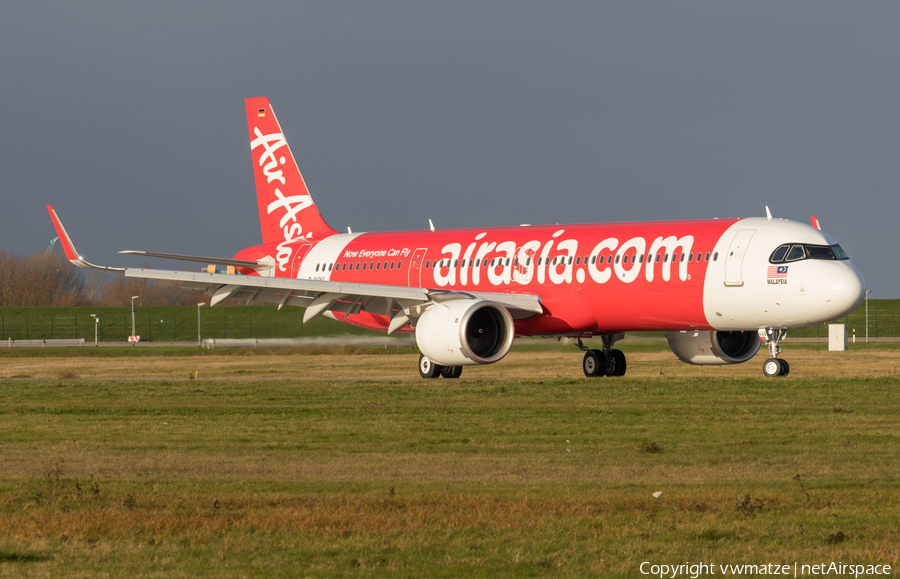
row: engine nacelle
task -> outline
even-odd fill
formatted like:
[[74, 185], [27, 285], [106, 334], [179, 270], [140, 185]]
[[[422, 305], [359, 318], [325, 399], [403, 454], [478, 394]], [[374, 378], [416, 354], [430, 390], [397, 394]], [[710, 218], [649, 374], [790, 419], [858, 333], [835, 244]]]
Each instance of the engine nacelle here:
[[666, 335], [671, 349], [680, 360], [686, 363], [698, 365], [720, 365], [741, 363], [749, 360], [755, 356], [761, 345], [761, 341], [756, 331], [669, 331]]
[[456, 299], [432, 305], [420, 316], [415, 329], [416, 342], [422, 354], [437, 364], [451, 366], [477, 365], [494, 363], [501, 359], [509, 352], [515, 335], [513, 319], [504, 307], [491, 301], [475, 299]]

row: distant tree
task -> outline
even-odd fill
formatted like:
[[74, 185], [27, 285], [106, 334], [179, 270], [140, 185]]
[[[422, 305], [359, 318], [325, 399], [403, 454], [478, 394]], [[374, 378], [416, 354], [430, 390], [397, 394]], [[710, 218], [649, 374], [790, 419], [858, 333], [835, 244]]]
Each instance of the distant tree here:
[[4, 250], [0, 250], [0, 306], [58, 306], [81, 305], [86, 302], [84, 277], [79, 270], [70, 264], [62, 254], [40, 252], [25, 256], [20, 256]]
[[[38, 252], [28, 255], [18, 255], [8, 250], [0, 250], [0, 307], [17, 306], [76, 306], [83, 305], [130, 306], [132, 296], [138, 296], [135, 305], [195, 305], [208, 297], [198, 291], [181, 288], [180, 282], [127, 277], [119, 273], [112, 273], [100, 270], [83, 270], [72, 265], [61, 251], [48, 253]], [[228, 305], [243, 304], [243, 300], [231, 299], [223, 302]], [[143, 267], [149, 268], [150, 264], [146, 262]]]

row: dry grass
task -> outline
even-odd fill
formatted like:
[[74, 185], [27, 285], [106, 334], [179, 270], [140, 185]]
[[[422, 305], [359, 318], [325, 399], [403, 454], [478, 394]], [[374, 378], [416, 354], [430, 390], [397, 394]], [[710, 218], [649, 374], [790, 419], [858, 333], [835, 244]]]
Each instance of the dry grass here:
[[[415, 380], [415, 355], [289, 355], [244, 357], [80, 359], [4, 359], [2, 373], [37, 378], [0, 380], [0, 576], [311, 576], [639, 576], [638, 564], [708, 560], [726, 563], [838, 561], [897, 565], [900, 511], [897, 348], [881, 348], [830, 354], [816, 347], [789, 348], [792, 373], [786, 380], [764, 380], [759, 363], [727, 368], [690, 368], [652, 345], [629, 354], [629, 374], [622, 380], [584, 380], [576, 350], [515, 352], [495, 367], [466, 369], [463, 381]], [[68, 371], [82, 379], [60, 379]]]
[[[73, 379], [158, 378], [190, 379], [195, 372], [200, 379], [245, 378], [335, 379], [418, 379], [416, 368], [417, 353], [409, 349], [387, 356], [347, 350], [304, 350], [280, 350], [274, 355], [214, 355], [184, 358], [157, 357], [81, 358], [10, 358], [3, 361], [0, 377], [19, 377]], [[887, 344], [853, 345], [849, 351], [828, 353], [824, 343], [804, 344], [786, 344], [783, 356], [791, 363], [791, 374], [786, 380], [900, 376], [900, 350]], [[651, 379], [666, 375], [683, 378], [728, 380], [759, 377], [766, 356], [762, 349], [753, 361], [735, 366], [692, 366], [681, 363], [665, 346], [665, 341], [652, 340], [649, 345], [634, 339], [635, 349], [623, 346], [628, 356], [628, 379]], [[466, 379], [486, 380], [547, 379], [559, 378], [582, 379], [581, 355], [575, 347], [560, 346], [547, 348], [515, 350], [497, 364], [465, 368], [463, 374]]]

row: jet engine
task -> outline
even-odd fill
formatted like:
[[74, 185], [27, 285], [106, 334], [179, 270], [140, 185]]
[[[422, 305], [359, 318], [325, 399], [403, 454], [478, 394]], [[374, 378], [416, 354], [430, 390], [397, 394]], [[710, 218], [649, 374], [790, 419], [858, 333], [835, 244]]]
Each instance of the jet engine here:
[[761, 345], [761, 341], [756, 331], [669, 331], [666, 335], [671, 349], [680, 360], [686, 363], [698, 365], [716, 365], [735, 364], [745, 362], [754, 357]]
[[501, 359], [509, 352], [515, 335], [513, 319], [507, 310], [499, 304], [485, 300], [463, 298], [438, 303], [430, 307], [420, 316], [415, 329], [416, 342], [423, 355], [437, 364], [448, 366], [476, 365], [494, 363]]

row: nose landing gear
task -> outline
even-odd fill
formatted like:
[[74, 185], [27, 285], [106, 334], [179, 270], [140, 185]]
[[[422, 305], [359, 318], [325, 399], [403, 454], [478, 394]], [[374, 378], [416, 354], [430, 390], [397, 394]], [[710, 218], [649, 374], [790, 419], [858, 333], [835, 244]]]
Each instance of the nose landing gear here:
[[763, 363], [763, 372], [767, 377], [786, 376], [789, 374], [790, 368], [789, 364], [784, 360], [777, 357], [783, 350], [778, 346], [778, 342], [786, 336], [787, 331], [783, 328], [775, 328], [771, 327], [764, 330], [760, 330], [760, 337], [764, 337], [767, 342], [767, 346], [769, 351], [769, 358]]

